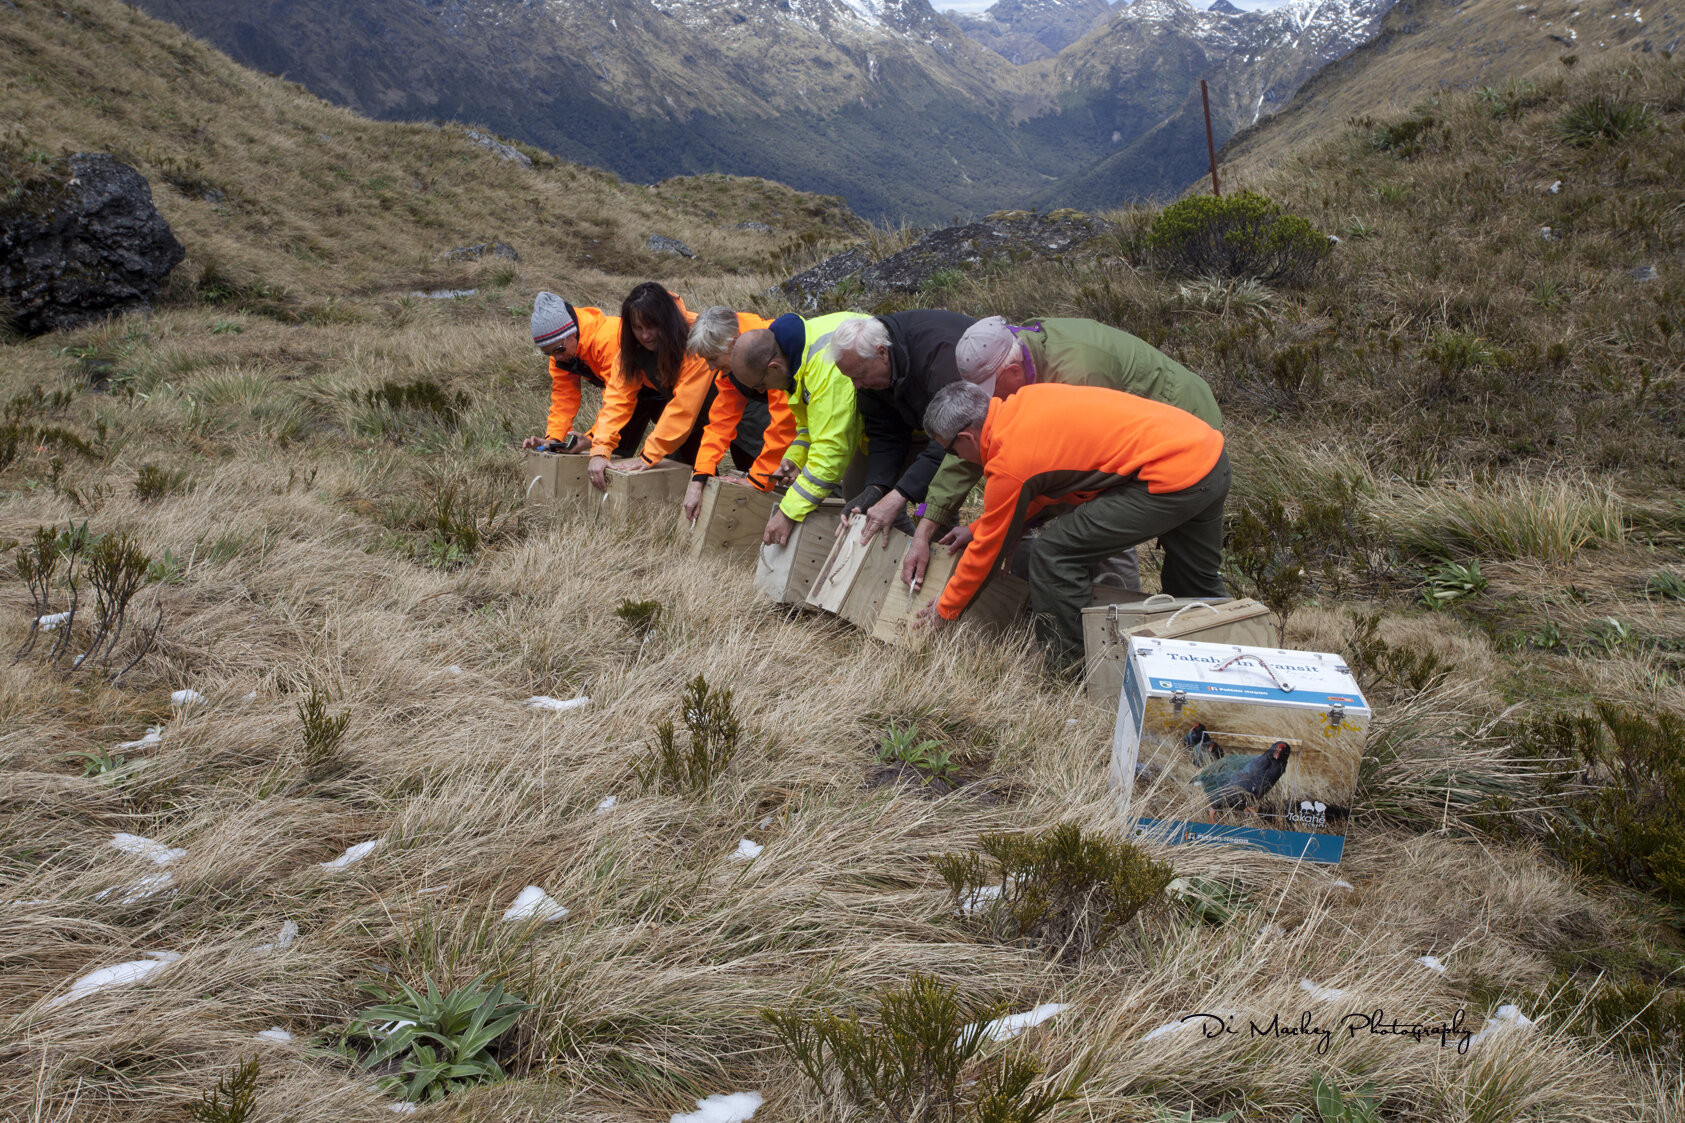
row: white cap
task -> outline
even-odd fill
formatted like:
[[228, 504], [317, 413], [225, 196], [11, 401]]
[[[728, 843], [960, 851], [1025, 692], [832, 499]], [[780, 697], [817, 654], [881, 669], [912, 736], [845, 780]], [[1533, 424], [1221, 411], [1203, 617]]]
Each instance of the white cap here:
[[996, 315], [979, 320], [964, 332], [955, 347], [955, 358], [958, 372], [965, 381], [977, 385], [992, 395], [998, 373], [1017, 352], [1016, 339], [1003, 317]]

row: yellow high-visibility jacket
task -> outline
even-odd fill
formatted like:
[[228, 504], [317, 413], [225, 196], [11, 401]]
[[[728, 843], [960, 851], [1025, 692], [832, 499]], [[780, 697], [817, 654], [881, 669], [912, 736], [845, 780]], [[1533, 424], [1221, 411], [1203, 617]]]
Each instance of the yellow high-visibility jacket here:
[[842, 312], [806, 320], [789, 313], [775, 319], [770, 327], [792, 372], [794, 384], [788, 396], [790, 410], [794, 415], [798, 431], [785, 456], [802, 469], [780, 503], [780, 510], [793, 521], [801, 522], [842, 483], [845, 472], [862, 441], [862, 422], [856, 406], [854, 385], [827, 356], [833, 330], [845, 320], [862, 317], [862, 313]]

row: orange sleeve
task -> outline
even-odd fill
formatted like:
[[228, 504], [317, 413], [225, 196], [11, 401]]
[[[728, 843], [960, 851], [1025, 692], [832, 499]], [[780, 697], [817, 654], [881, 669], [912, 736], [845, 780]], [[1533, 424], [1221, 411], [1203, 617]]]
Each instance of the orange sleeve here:
[[644, 442], [642, 457], [649, 465], [657, 464], [687, 439], [700, 416], [713, 375], [706, 361], [697, 356], [687, 356], [681, 365], [677, 384], [657, 423]]
[[611, 457], [618, 446], [621, 432], [633, 415], [637, 404], [638, 385], [627, 378], [617, 362], [603, 389], [601, 406], [591, 432], [591, 456]]
[[715, 378], [716, 395], [710, 409], [705, 433], [699, 445], [694, 471], [698, 474], [713, 476], [717, 474], [718, 465], [728, 450], [740, 424], [746, 407], [746, 400], [723, 372]]
[[786, 394], [776, 390], [768, 390], [768, 403], [771, 421], [764, 434], [762, 450], [749, 472], [751, 482], [763, 491], [771, 490], [771, 478], [784, 458], [796, 435], [797, 422], [789, 407]]
[[551, 404], [546, 427], [546, 438], [558, 440], [568, 436], [581, 404], [581, 389], [578, 376], [562, 367], [553, 357], [548, 363], [552, 382]]
[[948, 621], [956, 621], [997, 565], [1019, 503], [1023, 483], [1014, 477], [1004, 474], [988, 473], [985, 481], [983, 514], [972, 525], [973, 539], [963, 553], [938, 602], [938, 614]]

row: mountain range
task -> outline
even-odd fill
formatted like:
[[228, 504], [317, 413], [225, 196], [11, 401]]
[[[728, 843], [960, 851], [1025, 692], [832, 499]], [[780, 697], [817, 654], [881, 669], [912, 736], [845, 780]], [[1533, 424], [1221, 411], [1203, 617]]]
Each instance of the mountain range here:
[[938, 13], [926, 0], [472, 0], [140, 0], [140, 7], [200, 35], [245, 64], [294, 80], [320, 95], [379, 119], [444, 119], [479, 126], [640, 182], [705, 172], [752, 174], [843, 198], [861, 214], [929, 221], [1015, 205], [1104, 207], [1178, 192], [1201, 173], [1206, 159], [1198, 80], [1210, 81], [1218, 142], [1284, 102], [1319, 67], [1370, 38], [1391, 0], [1295, 0], [1271, 12], [1198, 11], [1182, 0], [1143, 0], [1113, 9], [1103, 0], [1001, 0], [981, 16], [995, 31]]

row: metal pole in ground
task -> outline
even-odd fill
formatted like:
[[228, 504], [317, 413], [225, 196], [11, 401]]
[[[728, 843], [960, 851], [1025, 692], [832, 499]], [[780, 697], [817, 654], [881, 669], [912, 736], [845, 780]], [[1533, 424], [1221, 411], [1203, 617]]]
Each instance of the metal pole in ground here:
[[1220, 195], [1217, 165], [1211, 122], [1207, 84], [1206, 80], [1201, 79], [1200, 83], [1208, 145], [1208, 151], [1212, 183], [1212, 191], [1214, 196]]

